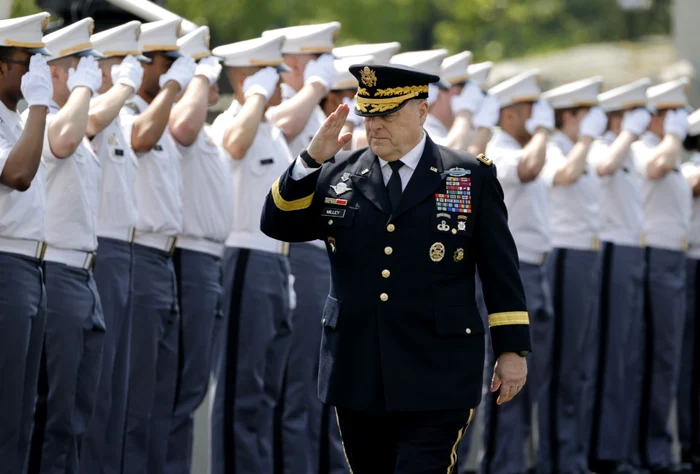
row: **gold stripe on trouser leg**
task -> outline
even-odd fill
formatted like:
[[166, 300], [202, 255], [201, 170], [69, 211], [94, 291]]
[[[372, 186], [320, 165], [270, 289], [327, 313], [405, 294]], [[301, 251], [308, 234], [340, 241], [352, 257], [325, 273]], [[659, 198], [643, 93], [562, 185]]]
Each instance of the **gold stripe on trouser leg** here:
[[342, 430], [341, 430], [337, 408], [334, 408], [336, 416], [336, 419], [341, 439], [341, 445], [343, 449], [344, 455], [349, 468], [350, 474], [354, 474], [348, 457], [346, 452], [342, 435]]
[[450, 463], [447, 469], [447, 474], [453, 474], [457, 462], [458, 456], [457, 452], [459, 443], [471, 422], [474, 414], [474, 409], [471, 409], [468, 421], [464, 427], [458, 431], [457, 438], [455, 442], [451, 451], [450, 458]]

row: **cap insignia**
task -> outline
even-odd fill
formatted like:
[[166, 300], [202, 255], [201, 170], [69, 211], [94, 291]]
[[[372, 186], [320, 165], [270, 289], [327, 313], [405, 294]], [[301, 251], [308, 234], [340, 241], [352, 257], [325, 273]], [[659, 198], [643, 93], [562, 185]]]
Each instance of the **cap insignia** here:
[[92, 35], [94, 31], [94, 21], [91, 21], [88, 25], [88, 35]]
[[42, 32], [43, 32], [48, 28], [50, 20], [50, 16], [47, 16], [43, 19], [42, 24]]
[[375, 71], [366, 66], [360, 71], [362, 83], [368, 87], [372, 87], [376, 86], [377, 80], [376, 76]]

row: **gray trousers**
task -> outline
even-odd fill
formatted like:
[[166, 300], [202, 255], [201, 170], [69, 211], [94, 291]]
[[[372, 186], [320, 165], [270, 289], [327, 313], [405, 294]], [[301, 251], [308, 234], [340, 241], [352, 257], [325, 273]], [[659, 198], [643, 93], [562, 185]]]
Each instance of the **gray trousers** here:
[[267, 252], [227, 247], [224, 258], [224, 307], [227, 312], [225, 328], [217, 345], [219, 352], [216, 364], [216, 379], [211, 417], [211, 474], [257, 474], [273, 472], [273, 424], [274, 412], [281, 396], [284, 371], [291, 341], [291, 312], [289, 308], [289, 261], [287, 257]]
[[[31, 456], [32, 471], [44, 474], [78, 474], [80, 461], [80, 447], [95, 408], [102, 361], [102, 352], [105, 333], [105, 325], [101, 302], [91, 270], [84, 270], [53, 262], [44, 262], [47, 299], [47, 314], [42, 371], [45, 379], [39, 383], [40, 399], [45, 401], [45, 424], [42, 416], [38, 416]], [[43, 387], [46, 391], [41, 393]]]
[[16, 474], [25, 472], [34, 421], [34, 411], [36, 403], [36, 390], [44, 333], [46, 306], [46, 295], [43, 280], [43, 270], [38, 260], [9, 253], [0, 253], [0, 329], [0, 378], [5, 386], [0, 391], [0, 474]]
[[194, 414], [206, 396], [210, 379], [212, 348], [215, 328], [220, 328], [220, 323], [223, 317], [223, 299], [221, 258], [205, 253], [177, 248], [174, 255], [174, 264], [177, 277], [180, 312], [179, 337], [179, 359], [175, 405], [168, 441], [167, 461], [165, 474], [189, 474], [191, 469], [194, 434]]
[[96, 258], [94, 272], [95, 281], [99, 292], [104, 314], [106, 331], [103, 352], [98, 399], [94, 413], [81, 447], [81, 461], [80, 470], [82, 474], [119, 474], [121, 467], [121, 457], [123, 449], [123, 437], [125, 426], [128, 386], [130, 339], [131, 326], [130, 321], [132, 282], [133, 276], [133, 246], [127, 242], [106, 238], [99, 238], [99, 252]]
[[162, 474], [165, 468], [168, 438], [174, 406], [178, 363], [178, 344], [179, 314], [176, 277], [171, 256], [166, 252], [134, 244], [134, 269], [130, 368], [126, 424], [122, 470], [122, 474]]
[[[528, 381], [520, 393], [511, 401], [499, 407], [496, 403], [497, 395], [488, 391], [484, 401], [484, 449], [481, 470], [483, 474], [513, 474], [526, 472], [525, 443], [531, 433], [532, 406], [536, 403], [542, 408], [542, 399], [549, 389], [551, 376], [551, 357], [553, 333], [553, 315], [551, 294], [544, 267], [527, 263], [520, 262], [520, 273], [526, 295], [533, 352], [528, 358]], [[538, 408], [538, 423], [540, 427], [549, 426], [549, 410]], [[489, 365], [493, 367], [493, 354], [489, 353], [490, 361]]]

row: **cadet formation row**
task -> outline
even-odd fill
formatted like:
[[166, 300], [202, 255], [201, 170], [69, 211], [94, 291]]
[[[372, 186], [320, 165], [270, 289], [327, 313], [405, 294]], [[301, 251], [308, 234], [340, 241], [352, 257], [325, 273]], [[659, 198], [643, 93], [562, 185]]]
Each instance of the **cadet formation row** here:
[[[538, 406], [536, 469], [543, 473], [669, 471], [676, 469], [668, 423], [675, 399], [684, 463], [700, 468], [700, 378], [698, 304], [700, 246], [700, 113], [689, 115], [683, 80], [652, 86], [647, 78], [601, 94], [602, 78], [590, 78], [542, 93], [536, 72], [526, 72], [485, 91], [491, 63], [472, 64], [470, 51], [448, 57], [445, 50], [398, 53], [399, 43], [366, 44], [333, 48], [339, 22], [266, 31], [262, 37], [210, 49], [206, 26], [179, 38], [179, 20], [126, 24], [94, 35], [90, 17], [45, 36], [48, 13], [0, 21], [0, 371], [5, 384], [0, 396], [0, 473], [187, 474], [192, 462], [193, 415], [214, 379], [211, 419], [211, 473], [345, 473], [347, 469], [334, 416], [315, 396], [322, 314], [330, 279], [328, 252], [334, 252], [332, 240], [288, 245], [260, 232], [260, 213], [269, 190], [340, 103], [354, 104], [359, 81], [347, 71], [350, 64], [404, 64], [442, 77], [430, 88], [426, 132], [437, 143], [486, 155], [495, 165], [504, 193], [527, 299], [533, 345], [528, 383], [516, 400], [498, 407], [489, 393], [480, 409], [486, 418], [481, 468], [486, 474], [526, 472], [525, 443], [533, 431], [532, 408]], [[218, 102], [218, 78], [223, 71], [236, 98], [211, 126], [204, 124], [208, 106]], [[351, 112], [346, 125], [353, 149], [367, 145], [362, 119]], [[436, 229], [446, 233], [460, 230], [447, 213]], [[20, 117], [16, 108], [22, 97], [29, 107]], [[347, 186], [344, 180], [334, 187], [339, 196]], [[445, 200], [445, 211], [461, 205]], [[468, 435], [459, 453], [469, 450]]]

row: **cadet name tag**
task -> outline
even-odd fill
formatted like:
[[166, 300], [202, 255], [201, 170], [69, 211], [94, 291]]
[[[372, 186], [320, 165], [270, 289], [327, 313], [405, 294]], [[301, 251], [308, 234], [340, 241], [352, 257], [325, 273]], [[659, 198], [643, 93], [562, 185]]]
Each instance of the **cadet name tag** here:
[[322, 212], [322, 216], [327, 217], [343, 218], [345, 216], [346, 210], [344, 209], [328, 208], [324, 208]]

